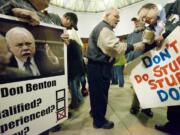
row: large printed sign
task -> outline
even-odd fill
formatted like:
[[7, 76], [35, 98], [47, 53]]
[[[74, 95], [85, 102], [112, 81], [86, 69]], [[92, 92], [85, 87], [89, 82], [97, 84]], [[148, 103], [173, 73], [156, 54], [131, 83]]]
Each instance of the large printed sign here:
[[138, 64], [131, 71], [130, 79], [132, 83], [142, 108], [148, 108], [166, 106], [180, 105], [180, 37], [179, 39], [180, 31], [180, 27], [177, 27], [167, 38], [163, 43], [162, 49], [158, 50], [153, 50], [149, 52], [146, 53], [139, 58], [132, 62], [132, 65]]
[[12, 134], [25, 134], [34, 135], [39, 133], [54, 126], [63, 121], [67, 117], [66, 100], [66, 93], [65, 89], [66, 87], [65, 82], [63, 77], [52, 77], [30, 80], [32, 81], [26, 81], [16, 82], [5, 84], [1, 84], [0, 89], [1, 102], [0, 109], [0, 128], [1, 134], [5, 135]]
[[[5, 135], [11, 134], [16, 135], [22, 134], [23, 135], [35, 135], [41, 133], [46, 130], [62, 122], [66, 119], [68, 115], [67, 80], [67, 49], [63, 42], [59, 38], [63, 31], [61, 27], [54, 26], [42, 23], [38, 26], [32, 26], [14, 17], [10, 17], [5, 15], [0, 15], [0, 27], [1, 25], [0, 33], [4, 36], [9, 29], [16, 27], [23, 27], [30, 31], [35, 38], [36, 46], [36, 53], [42, 52], [46, 54], [47, 56], [45, 60], [41, 59], [36, 62], [44, 62], [49, 61], [53, 63], [48, 67], [46, 67], [47, 63], [42, 64], [44, 67], [40, 68], [38, 63], [37, 64], [40, 74], [36, 76], [19, 77], [23, 73], [18, 67], [12, 67], [8, 65], [3, 72], [9, 74], [9, 70], [12, 75], [3, 76], [5, 75], [0, 73], [0, 134]], [[45, 56], [41, 54], [38, 58]], [[46, 52], [49, 48], [50, 53]], [[51, 57], [55, 58], [57, 59], [51, 59]], [[51, 68], [53, 67], [59, 67], [57, 68]], [[48, 68], [47, 71], [44, 70]], [[43, 72], [40, 71], [42, 69]]]

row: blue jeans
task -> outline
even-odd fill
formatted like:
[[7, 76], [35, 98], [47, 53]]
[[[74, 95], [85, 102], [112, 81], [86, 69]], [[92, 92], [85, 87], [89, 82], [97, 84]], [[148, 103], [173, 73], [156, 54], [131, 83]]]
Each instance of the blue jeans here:
[[119, 66], [114, 66], [115, 73], [115, 77], [118, 82], [119, 86], [119, 87], [123, 87], [124, 85], [124, 76], [123, 72], [124, 68], [124, 65], [117, 65]]
[[76, 76], [73, 80], [69, 81], [69, 85], [71, 96], [71, 101], [70, 105], [72, 108], [73, 109], [80, 107], [79, 106], [83, 101], [83, 97], [80, 91], [80, 76]]
[[114, 65], [111, 70], [111, 74], [113, 74], [111, 76], [112, 84], [118, 84], [118, 78], [116, 73], [116, 69]]
[[85, 74], [80, 77], [80, 81], [82, 86], [82, 89], [86, 89], [86, 75]]

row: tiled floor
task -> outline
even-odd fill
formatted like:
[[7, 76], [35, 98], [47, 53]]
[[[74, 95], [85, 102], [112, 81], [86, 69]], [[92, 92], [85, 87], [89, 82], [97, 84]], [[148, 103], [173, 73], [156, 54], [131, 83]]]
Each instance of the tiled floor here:
[[126, 82], [124, 88], [120, 88], [116, 85], [111, 85], [109, 96], [109, 101], [107, 114], [107, 118], [110, 120], [114, 121], [115, 125], [115, 127], [114, 128], [109, 130], [105, 129], [94, 129], [92, 126], [92, 120], [89, 114], [89, 97], [86, 97], [85, 100], [84, 104], [77, 110], [73, 112], [73, 114], [72, 118], [67, 120], [62, 123], [62, 130], [58, 132], [52, 133], [49, 134], [52, 135], [166, 135], [166, 134], [156, 130], [154, 128], [155, 123], [165, 123], [166, 121], [166, 108], [156, 108], [152, 109], [154, 113], [154, 117], [150, 118], [141, 113], [140, 113], [136, 116], [129, 113], [130, 106], [131, 106], [133, 91], [130, 87], [130, 83], [128, 77], [124, 77], [126, 78]]

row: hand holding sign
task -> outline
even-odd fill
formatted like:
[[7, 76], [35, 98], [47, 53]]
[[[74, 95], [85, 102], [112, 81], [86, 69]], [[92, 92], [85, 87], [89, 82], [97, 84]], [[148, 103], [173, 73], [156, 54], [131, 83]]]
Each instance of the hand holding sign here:
[[140, 50], [138, 51], [143, 51], [145, 47], [145, 44], [142, 42], [137, 42], [139, 43], [135, 43], [134, 46], [134, 50], [136, 51]]
[[140, 62], [136, 66], [135, 61], [137, 64], [137, 60], [132, 61], [131, 65], [135, 65], [131, 72], [130, 78], [138, 98], [140, 102], [142, 108], [148, 108], [164, 106], [179, 105], [180, 103], [180, 88], [179, 90], [180, 84], [180, 41], [177, 37], [180, 33], [180, 27], [177, 27], [167, 38], [163, 43], [162, 47], [158, 50], [152, 50], [137, 58]]
[[61, 34], [60, 38], [64, 41], [67, 46], [69, 43], [69, 34], [68, 33], [64, 33], [62, 34]]
[[35, 12], [28, 10], [19, 8], [15, 8], [13, 9], [12, 10], [13, 14], [17, 17], [20, 17], [28, 20], [28, 21], [31, 25], [35, 26], [40, 24], [40, 19], [36, 12]]

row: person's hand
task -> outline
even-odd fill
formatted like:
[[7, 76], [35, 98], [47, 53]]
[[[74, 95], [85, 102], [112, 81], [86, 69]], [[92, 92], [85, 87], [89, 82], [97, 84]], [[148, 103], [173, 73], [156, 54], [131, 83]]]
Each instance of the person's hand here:
[[36, 12], [31, 12], [30, 15], [30, 24], [34, 26], [41, 24], [40, 23], [40, 19], [38, 15], [37, 16]]
[[160, 47], [162, 42], [164, 39], [164, 37], [163, 36], [159, 36], [156, 40], [155, 38], [155, 42], [158, 48], [159, 47]]
[[137, 42], [139, 43], [135, 43], [134, 46], [134, 50], [137, 51], [143, 51], [145, 47], [145, 44], [142, 42]]
[[40, 19], [36, 12], [35, 12], [28, 10], [19, 8], [15, 8], [13, 9], [12, 10], [13, 14], [17, 17], [24, 18], [22, 19], [27, 19], [30, 24], [34, 26], [37, 25], [41, 24], [40, 23]]
[[68, 33], [64, 33], [62, 34], [61, 34], [60, 38], [64, 41], [67, 46], [69, 43], [69, 34]]
[[59, 64], [59, 61], [57, 57], [52, 51], [47, 43], [45, 45], [46, 52], [48, 57], [51, 61], [53, 64]]

